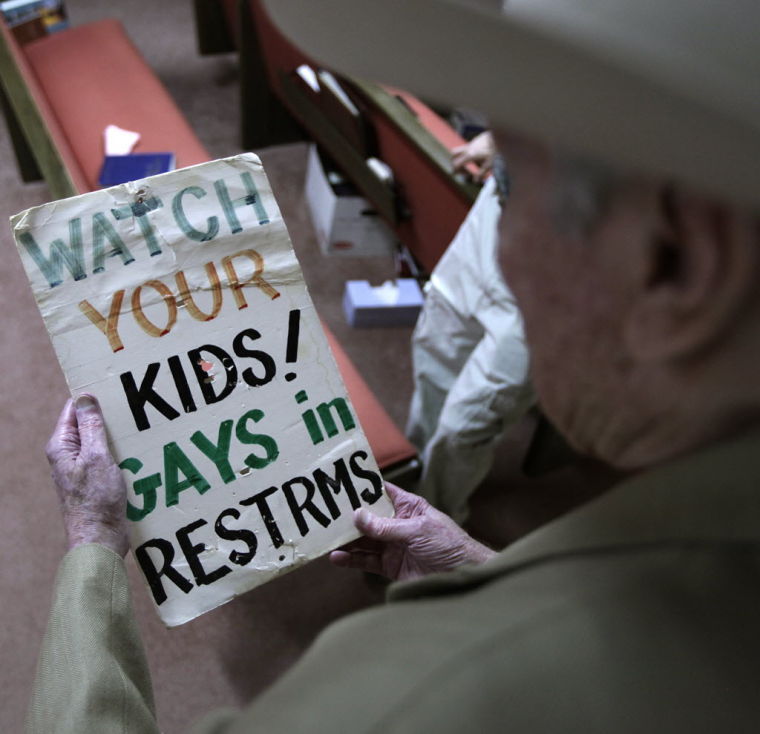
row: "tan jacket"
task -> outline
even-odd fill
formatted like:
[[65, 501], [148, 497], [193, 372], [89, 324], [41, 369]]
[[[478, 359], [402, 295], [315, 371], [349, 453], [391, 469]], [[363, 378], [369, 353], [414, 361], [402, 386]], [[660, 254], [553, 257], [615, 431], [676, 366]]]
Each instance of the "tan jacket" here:
[[[239, 714], [219, 714], [198, 725], [197, 732], [352, 732], [504, 732], [521, 733], [760, 732], [760, 434], [728, 442], [625, 482], [601, 498], [526, 537], [486, 564], [391, 587], [389, 605], [354, 614], [328, 628], [295, 667]], [[28, 725], [31, 732], [156, 732], [148, 672], [130, 606], [122, 559], [100, 546], [84, 546], [69, 553], [62, 563], [48, 631], [44, 642]]]

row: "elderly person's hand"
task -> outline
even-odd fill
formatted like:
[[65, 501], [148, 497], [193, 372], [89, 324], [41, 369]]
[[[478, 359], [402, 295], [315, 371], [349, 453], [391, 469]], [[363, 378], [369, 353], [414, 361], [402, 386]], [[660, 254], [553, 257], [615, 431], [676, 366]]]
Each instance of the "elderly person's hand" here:
[[366, 536], [332, 553], [329, 558], [335, 565], [357, 568], [395, 580], [415, 579], [432, 573], [448, 571], [465, 564], [479, 564], [494, 556], [495, 552], [474, 540], [449, 517], [434, 508], [424, 499], [386, 482], [386, 488], [396, 510], [396, 516], [392, 518], [380, 517], [363, 508], [356, 511], [354, 517], [355, 526]]
[[69, 400], [61, 413], [46, 450], [60, 502], [69, 548], [88, 543], [101, 544], [124, 556], [129, 548], [126, 524], [126, 487], [120, 471], [109, 451], [103, 418], [99, 405], [92, 396], [82, 395], [75, 401]]
[[475, 181], [482, 182], [491, 170], [493, 166], [493, 162], [496, 151], [494, 140], [490, 132], [485, 131], [474, 138], [466, 144], [452, 149], [452, 165], [454, 173], [469, 173], [467, 167], [471, 164], [477, 165], [477, 171], [473, 177]]

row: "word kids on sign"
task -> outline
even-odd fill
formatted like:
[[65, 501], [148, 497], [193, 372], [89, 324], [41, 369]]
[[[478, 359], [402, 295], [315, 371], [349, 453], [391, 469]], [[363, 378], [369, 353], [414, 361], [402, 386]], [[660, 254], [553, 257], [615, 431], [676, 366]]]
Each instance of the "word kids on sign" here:
[[88, 392], [97, 396], [104, 412], [112, 450], [127, 481], [131, 544], [162, 619], [169, 627], [181, 624], [272, 578], [357, 537], [351, 511], [366, 504], [385, 517], [393, 513], [377, 467], [349, 399], [311, 301], [283, 221], [258, 157], [243, 154], [32, 208], [11, 218], [14, 236], [40, 310], [73, 395]]

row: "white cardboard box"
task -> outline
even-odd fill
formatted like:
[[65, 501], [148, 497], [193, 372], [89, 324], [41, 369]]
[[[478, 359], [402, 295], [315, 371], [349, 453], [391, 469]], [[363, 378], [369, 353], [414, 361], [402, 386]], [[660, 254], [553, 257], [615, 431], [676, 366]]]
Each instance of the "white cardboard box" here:
[[324, 255], [371, 256], [392, 256], [395, 248], [395, 237], [391, 229], [374, 210], [369, 202], [361, 196], [338, 195], [329, 181], [315, 146], [311, 145], [309, 156], [306, 180], [306, 198], [319, 244]]
[[351, 280], [346, 282], [343, 303], [344, 313], [349, 324], [354, 327], [411, 327], [416, 323], [424, 300], [422, 292], [416, 280], [400, 278], [394, 282], [390, 281], [376, 287], [371, 286], [367, 280]]

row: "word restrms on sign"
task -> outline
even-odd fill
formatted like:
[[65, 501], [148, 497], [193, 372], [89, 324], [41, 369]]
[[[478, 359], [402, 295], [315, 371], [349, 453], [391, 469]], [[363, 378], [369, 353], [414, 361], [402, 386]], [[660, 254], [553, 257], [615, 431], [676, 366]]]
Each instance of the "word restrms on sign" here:
[[[270, 501], [281, 495], [285, 498], [290, 514], [303, 538], [311, 531], [310, 519], [325, 529], [342, 514], [334, 496], [343, 491], [348, 498], [352, 509], [358, 509], [363, 502], [372, 505], [384, 494], [381, 476], [361, 464], [369, 458], [365, 451], [356, 451], [348, 460], [340, 459], [334, 463], [331, 470], [317, 469], [309, 477], [295, 476], [279, 486], [271, 486], [238, 502], [238, 506], [256, 508], [243, 527], [225, 523], [231, 518], [235, 524], [242, 517], [238, 507], [229, 507], [222, 510], [214, 522], [213, 531], [217, 539], [237, 542], [238, 546], [229, 553], [229, 562], [244, 567], [255, 558], [259, 543], [257, 533], [263, 525], [274, 548], [279, 550], [285, 543], [279, 524], [270, 506]], [[187, 595], [192, 589], [194, 584], [173, 565], [176, 555], [175, 544], [164, 538], [155, 538], [147, 541], [135, 549], [135, 556], [147, 579], [156, 603], [160, 605], [168, 598], [162, 580], [167, 579]], [[231, 572], [233, 567], [223, 564], [212, 570], [205, 569], [200, 556], [207, 547], [215, 542], [208, 528], [209, 520], [198, 519], [178, 529], [175, 534], [176, 543], [192, 573], [196, 585], [200, 586], [214, 583]], [[190, 539], [192, 532], [204, 536], [207, 540], [195, 542]], [[357, 488], [354, 479], [369, 481], [369, 485]], [[285, 561], [286, 557], [282, 554], [278, 560]], [[198, 533], [204, 527], [206, 532]]]

